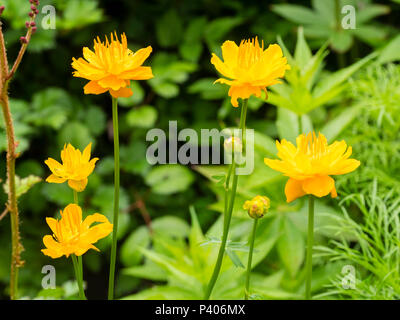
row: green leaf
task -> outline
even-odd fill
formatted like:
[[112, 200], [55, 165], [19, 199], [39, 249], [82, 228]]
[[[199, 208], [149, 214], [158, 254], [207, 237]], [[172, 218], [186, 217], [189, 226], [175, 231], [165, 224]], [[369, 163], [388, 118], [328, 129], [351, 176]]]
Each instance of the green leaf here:
[[124, 242], [120, 250], [120, 259], [123, 265], [128, 266], [134, 266], [140, 263], [142, 256], [142, 252], [137, 248], [142, 247], [148, 247], [150, 243], [150, 235], [147, 226], [142, 226], [133, 231], [129, 236]]
[[223, 39], [230, 30], [239, 25], [243, 22], [243, 18], [238, 16], [233, 17], [224, 17], [218, 18], [208, 23], [205, 30], [205, 37], [208, 43], [211, 44], [219, 41]]
[[84, 114], [83, 119], [90, 131], [93, 135], [97, 136], [104, 132], [104, 131], [106, 127], [106, 115], [105, 113], [100, 107], [96, 106], [91, 106], [84, 110]]
[[46, 199], [57, 204], [61, 207], [64, 207], [69, 204], [73, 202], [73, 197], [71, 189], [69, 188], [67, 183], [59, 184], [53, 184], [47, 183], [43, 185], [42, 189], [42, 193]]
[[126, 116], [126, 120], [128, 125], [134, 127], [145, 128], [149, 128], [153, 127], [157, 119], [157, 110], [153, 107], [149, 105], [144, 105], [137, 108], [135, 108], [129, 111]]
[[347, 51], [352, 46], [353, 42], [353, 38], [351, 33], [346, 30], [341, 30], [336, 32], [332, 33], [330, 40], [331, 45], [334, 50], [340, 53], [343, 53]]
[[204, 78], [196, 81], [188, 87], [188, 93], [195, 94], [200, 94], [201, 98], [207, 100], [219, 100], [227, 96], [227, 86], [218, 83], [214, 83], [215, 78]]
[[390, 11], [390, 7], [385, 5], [375, 4], [371, 4], [367, 6], [366, 6], [361, 10], [357, 10], [357, 23], [362, 24], [363, 24], [376, 17], [381, 15], [388, 14]]
[[122, 274], [127, 275], [134, 277], [155, 281], [167, 281], [167, 274], [164, 269], [163, 269], [154, 263], [153, 262], [149, 263], [147, 261], [147, 263], [141, 266], [130, 267], [128, 268], [122, 269]]
[[335, 23], [336, 19], [335, 5], [334, 1], [330, 0], [312, 0], [312, 6], [315, 10], [317, 14], [327, 22], [334, 23]]
[[149, 259], [156, 263], [167, 270], [170, 275], [180, 282], [183, 283], [189, 287], [196, 286], [192, 288], [197, 288], [200, 284], [198, 280], [194, 277], [186, 273], [181, 270], [175, 265], [177, 263], [171, 258], [163, 255], [146, 249], [141, 248], [142, 253]]
[[48, 88], [34, 94], [31, 108], [31, 112], [25, 115], [24, 119], [27, 123], [31, 123], [36, 126], [49, 126], [55, 129], [60, 129], [63, 124], [68, 120], [68, 116], [72, 109], [72, 102], [68, 94], [65, 90], [58, 88]]
[[175, 9], [170, 9], [160, 18], [156, 20], [156, 34], [158, 42], [161, 47], [170, 47], [174, 46], [179, 43], [182, 37], [183, 30], [182, 21]]
[[358, 70], [371, 60], [377, 56], [377, 52], [374, 52], [348, 67], [347, 67], [335, 72], [329, 76], [325, 78], [320, 82], [318, 84], [313, 95], [317, 98], [321, 96], [330, 90], [339, 85], [349, 78], [352, 74]]
[[299, 24], [308, 24], [313, 21], [316, 25], [319, 22], [323, 24], [325, 23], [322, 18], [317, 15], [310, 9], [302, 6], [290, 4], [279, 4], [272, 6], [272, 11], [288, 19], [289, 20]]
[[299, 119], [296, 113], [286, 109], [282, 108], [277, 109], [278, 114], [276, 124], [278, 131], [280, 139], [285, 139], [294, 143], [299, 133]]
[[295, 49], [294, 58], [298, 67], [302, 69], [307, 65], [309, 61], [312, 57], [312, 55], [311, 51], [306, 42], [304, 36], [303, 28], [301, 26], [298, 30], [296, 47]]
[[180, 218], [175, 216], [170, 216], [166, 215], [155, 219], [152, 223], [152, 228], [155, 233], [165, 236], [173, 238], [184, 238], [188, 236], [190, 231], [190, 227], [188, 226], [187, 222]]
[[179, 94], [179, 86], [176, 86], [178, 85], [171, 83], [165, 82], [156, 85], [153, 87], [156, 93], [162, 97], [167, 99], [175, 97]]
[[349, 108], [345, 108], [339, 115], [325, 124], [321, 131], [330, 142], [334, 141], [345, 128], [355, 119], [362, 109], [362, 105], [357, 105]]
[[190, 21], [190, 22], [186, 29], [184, 36], [184, 41], [179, 47], [179, 51], [182, 57], [187, 60], [193, 62], [197, 62], [199, 59], [203, 50], [203, 45], [201, 41], [203, 37], [205, 26], [206, 28], [207, 22], [206, 17], [199, 17]]
[[234, 251], [228, 248], [227, 247], [225, 251], [228, 256], [236, 267], [245, 268], [245, 266], [243, 264], [240, 259]]
[[[18, 198], [22, 195], [29, 191], [33, 186], [42, 180], [41, 178], [33, 175], [28, 175], [30, 176], [21, 179], [20, 177], [16, 175], [15, 178], [15, 183], [16, 197]], [[5, 193], [8, 194], [9, 192], [9, 188], [8, 179], [7, 182], [3, 185]]]
[[149, 185], [154, 193], [168, 195], [175, 193], [184, 191], [193, 183], [194, 179], [193, 173], [186, 167], [176, 164], [168, 164], [159, 166], [152, 169], [145, 179], [146, 184]]
[[58, 300], [63, 298], [64, 296], [64, 289], [60, 287], [57, 287], [53, 289], [43, 289], [39, 291], [35, 299], [46, 300]]
[[396, 61], [400, 60], [400, 35], [394, 37], [382, 50], [379, 54], [379, 55], [376, 62], [377, 63], [383, 64], [389, 62]]
[[57, 137], [59, 147], [62, 148], [66, 143], [70, 143], [76, 148], [83, 150], [90, 142], [95, 143], [95, 140], [87, 126], [79, 122], [70, 122], [63, 127], [63, 129], [59, 133]]
[[190, 247], [192, 252], [195, 250], [192, 248], [195, 248], [200, 245], [200, 244], [205, 238], [198, 220], [197, 215], [193, 206], [190, 206], [191, 225], [189, 237]]
[[289, 272], [292, 278], [295, 277], [303, 262], [305, 254], [305, 243], [303, 235], [299, 229], [288, 219], [284, 217], [282, 228], [282, 234], [277, 243], [277, 249], [280, 257], [285, 267]]
[[98, 8], [98, 2], [95, 0], [69, 0], [67, 5], [63, 13], [62, 18], [57, 21], [57, 27], [63, 28], [68, 30], [76, 28], [81, 28], [87, 25], [92, 24], [99, 22], [103, 20], [103, 10]]
[[35, 52], [39, 52], [45, 50], [52, 49], [55, 47], [56, 43], [56, 31], [50, 29], [46, 30], [41, 28], [38, 28], [38, 30], [31, 39], [27, 48], [28, 51]]

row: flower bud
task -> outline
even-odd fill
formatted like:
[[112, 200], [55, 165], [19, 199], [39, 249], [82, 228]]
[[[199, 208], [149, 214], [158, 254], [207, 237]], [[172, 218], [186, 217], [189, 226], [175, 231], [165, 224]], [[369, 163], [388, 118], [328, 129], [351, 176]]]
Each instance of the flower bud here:
[[5, 8], [5, 6], [0, 6], [0, 16], [2, 14]]
[[36, 25], [37, 24], [33, 21], [29, 23], [31, 24], [30, 25], [31, 27], [35, 27]]
[[232, 136], [224, 140], [224, 148], [228, 154], [231, 154], [233, 148], [234, 153], [242, 153], [243, 146], [240, 138]]
[[23, 44], [27, 44], [28, 42], [27, 38], [23, 36], [20, 37], [20, 42]]
[[37, 27], [32, 27], [32, 34], [36, 32], [37, 31]]
[[270, 207], [270, 200], [268, 197], [259, 195], [250, 200], [245, 201], [244, 206], [243, 204], [243, 209], [247, 210], [250, 217], [254, 219], [262, 218], [268, 211]]

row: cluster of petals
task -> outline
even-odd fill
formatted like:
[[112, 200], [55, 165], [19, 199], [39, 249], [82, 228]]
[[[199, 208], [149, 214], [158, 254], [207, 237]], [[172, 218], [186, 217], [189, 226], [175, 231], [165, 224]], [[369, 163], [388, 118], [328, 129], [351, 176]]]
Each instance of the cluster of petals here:
[[48, 158], [45, 163], [53, 173], [45, 180], [50, 183], [63, 183], [67, 180], [70, 187], [78, 192], [84, 191], [88, 182], [88, 177], [93, 171], [98, 158], [90, 159], [91, 153], [91, 142], [84, 150], [82, 153], [79, 149], [75, 149], [71, 144], [65, 145], [61, 153], [62, 164], [52, 158]]
[[305, 195], [310, 194], [318, 197], [322, 197], [329, 194], [333, 197], [337, 196], [334, 179], [331, 176], [349, 173], [355, 170], [361, 163], [355, 159], [350, 159], [352, 152], [352, 148], [347, 146], [346, 141], [336, 141], [329, 145], [326, 138], [323, 134], [319, 133], [318, 138], [314, 132], [307, 135], [302, 134], [296, 138], [297, 147], [283, 138], [281, 142], [277, 141], [278, 157], [282, 160], [264, 159], [265, 164], [289, 177], [285, 187], [285, 193], [288, 203]]
[[257, 38], [248, 40], [242, 40], [239, 46], [233, 41], [225, 41], [222, 46], [222, 55], [223, 61], [213, 52], [211, 62], [215, 67], [225, 78], [221, 78], [215, 81], [231, 86], [228, 93], [231, 98], [231, 102], [234, 107], [238, 107], [238, 98], [246, 99], [253, 95], [260, 97], [263, 90], [267, 94], [267, 87], [281, 82], [279, 78], [283, 78], [286, 70], [291, 69], [278, 44], [273, 44], [264, 50], [264, 43], [260, 45]]
[[[90, 248], [99, 251], [93, 244], [110, 234], [112, 232], [113, 226], [104, 215], [97, 213], [87, 216], [85, 220], [82, 221], [82, 210], [77, 204], [70, 204], [61, 212], [61, 219], [57, 220], [53, 218], [46, 218], [46, 221], [54, 235], [44, 235], [43, 242], [46, 248], [41, 251], [46, 255], [54, 259], [64, 256], [68, 257], [73, 254], [77, 256], [80, 256], [87, 252]], [[92, 226], [95, 222], [97, 225]]]
[[125, 34], [121, 35], [120, 41], [115, 33], [110, 35], [110, 42], [107, 37], [103, 43], [98, 37], [94, 41], [94, 52], [85, 46], [83, 49], [83, 58], [77, 59], [73, 58], [72, 66], [75, 70], [73, 76], [89, 80], [84, 89], [84, 94], [100, 94], [108, 92], [115, 98], [124, 97], [130, 97], [133, 93], [130, 87], [130, 80], [145, 80], [153, 78], [151, 66], [141, 66], [153, 50], [151, 46], [146, 47], [134, 52], [128, 48], [127, 39]]

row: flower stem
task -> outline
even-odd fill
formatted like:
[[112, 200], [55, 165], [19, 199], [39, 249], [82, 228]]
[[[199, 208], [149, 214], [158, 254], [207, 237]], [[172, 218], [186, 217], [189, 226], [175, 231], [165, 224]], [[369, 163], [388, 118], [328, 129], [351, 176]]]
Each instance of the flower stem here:
[[254, 220], [253, 227], [250, 240], [250, 245], [248, 259], [247, 270], [246, 275], [245, 294], [245, 300], [248, 300], [249, 296], [249, 292], [250, 278], [252, 261], [254, 246], [256, 232], [258, 220], [258, 218], [257, 218], [255, 219]]
[[73, 190], [74, 202], [77, 206], [78, 204], [78, 194], [76, 190]]
[[82, 261], [82, 256], [77, 257], [76, 255], [72, 254], [71, 256], [73, 263], [76, 279], [78, 284], [79, 292], [79, 296], [80, 300], [86, 300], [86, 299], [83, 287], [83, 280]]
[[310, 195], [309, 197], [309, 201], [308, 224], [308, 232], [307, 245], [306, 268], [306, 280], [305, 299], [310, 301], [311, 297], [311, 290], [312, 268], [312, 253], [313, 249], [314, 229], [314, 199], [312, 195]]
[[110, 267], [109, 279], [108, 298], [111, 301], [114, 297], [115, 268], [116, 262], [117, 240], [118, 223], [119, 207], [119, 195], [120, 179], [119, 156], [119, 140], [118, 117], [118, 105], [117, 98], [112, 98], [112, 107], [113, 123], [114, 145], [114, 201], [113, 224], [113, 232], [111, 252]]
[[15, 162], [17, 157], [16, 148], [16, 142], [12, 117], [9, 104], [8, 91], [8, 86], [10, 79], [8, 69], [8, 64], [4, 40], [0, 21], [0, 102], [4, 119], [7, 139], [7, 155], [6, 160], [8, 188], [8, 200], [6, 205], [9, 212], [10, 212], [11, 228], [11, 243], [12, 247], [10, 273], [10, 299], [14, 300], [18, 298], [18, 268], [23, 265], [23, 261], [21, 261], [20, 255], [23, 248], [20, 242], [19, 221], [19, 214], [17, 202], [15, 178]]
[[[205, 293], [205, 299], [209, 300], [213, 289], [217, 280], [221, 268], [226, 246], [232, 214], [233, 210], [237, 187], [238, 181], [238, 176], [235, 169], [235, 161], [232, 161], [230, 171], [233, 176], [232, 186], [229, 204], [227, 212], [224, 215], [224, 225], [223, 232], [220, 249], [219, 250], [216, 264], [212, 275]], [[247, 98], [243, 102], [240, 119], [240, 127], [241, 131], [242, 139], [243, 150], [245, 150], [244, 145], [244, 138], [245, 125], [247, 110]]]

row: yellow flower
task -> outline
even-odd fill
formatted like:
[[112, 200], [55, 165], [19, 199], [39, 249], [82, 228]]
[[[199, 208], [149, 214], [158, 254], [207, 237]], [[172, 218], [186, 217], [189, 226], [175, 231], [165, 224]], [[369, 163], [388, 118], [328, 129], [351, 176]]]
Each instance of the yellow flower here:
[[254, 219], [260, 218], [264, 216], [265, 213], [267, 213], [270, 207], [270, 200], [268, 197], [259, 195], [250, 200], [245, 201], [244, 206], [243, 204], [243, 209], [248, 211], [249, 216]]
[[130, 80], [145, 80], [153, 78], [151, 67], [141, 65], [148, 57], [152, 51], [152, 47], [150, 46], [139, 50], [134, 53], [127, 46], [127, 38], [123, 33], [120, 42], [116, 34], [110, 36], [110, 43], [106, 36], [105, 43], [100, 41], [99, 36], [94, 42], [94, 52], [85, 46], [83, 49], [83, 57], [77, 60], [73, 58], [72, 66], [76, 71], [73, 72], [73, 76], [86, 79], [91, 81], [84, 87], [84, 94], [101, 94], [108, 91], [114, 98], [123, 97], [130, 97], [133, 93], [130, 87]]
[[286, 176], [290, 177], [286, 184], [285, 192], [288, 203], [307, 194], [311, 194], [320, 197], [326, 196], [330, 193], [333, 198], [337, 196], [334, 179], [329, 176], [345, 174], [354, 171], [361, 163], [357, 160], [349, 158], [352, 153], [352, 148], [347, 146], [346, 141], [336, 141], [329, 146], [327, 140], [323, 134], [319, 133], [317, 138], [314, 132], [307, 135], [302, 134], [296, 138], [297, 147], [284, 139], [280, 143], [277, 141], [278, 156], [281, 160], [264, 159], [265, 164], [273, 169], [281, 172]]
[[253, 95], [260, 97], [262, 91], [267, 92], [266, 87], [280, 82], [278, 78], [283, 78], [285, 71], [290, 69], [279, 45], [275, 44], [271, 45], [264, 51], [264, 43], [260, 46], [257, 37], [250, 40], [242, 40], [239, 47], [232, 41], [225, 41], [222, 46], [222, 54], [224, 61], [223, 63], [213, 52], [211, 62], [220, 73], [227, 78], [232, 80], [221, 78], [215, 81], [230, 85], [229, 95], [231, 98], [231, 102], [234, 107], [238, 106], [238, 98], [246, 99]]
[[[64, 255], [68, 258], [70, 254], [75, 254], [77, 256], [81, 256], [90, 249], [93, 249], [99, 251], [93, 244], [110, 234], [112, 232], [113, 226], [104, 215], [97, 213], [90, 215], [82, 222], [82, 210], [77, 204], [70, 204], [61, 212], [61, 219], [57, 220], [53, 218], [46, 218], [46, 221], [53, 233], [53, 235], [48, 235], [44, 236], [43, 241], [46, 249], [40, 250], [46, 255], [54, 259]], [[91, 227], [94, 222], [96, 225]]]
[[62, 164], [52, 158], [48, 158], [45, 163], [53, 173], [45, 180], [50, 183], [63, 183], [68, 180], [68, 185], [73, 189], [79, 192], [84, 190], [88, 182], [88, 177], [93, 171], [98, 158], [94, 158], [90, 160], [91, 152], [91, 142], [84, 150], [81, 154], [80, 150], [76, 149], [69, 143], [66, 147], [64, 144], [64, 148], [61, 152], [61, 156]]

